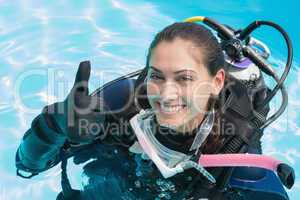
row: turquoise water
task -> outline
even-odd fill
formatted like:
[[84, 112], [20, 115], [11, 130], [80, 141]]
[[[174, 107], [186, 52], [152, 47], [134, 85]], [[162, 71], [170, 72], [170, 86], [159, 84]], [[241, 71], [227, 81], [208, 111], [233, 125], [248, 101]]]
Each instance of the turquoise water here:
[[[245, 26], [255, 19], [264, 19], [276, 21], [288, 31], [294, 44], [295, 56], [293, 67], [286, 83], [290, 96], [288, 108], [280, 118], [266, 130], [263, 139], [263, 149], [266, 154], [271, 155], [292, 165], [296, 171], [296, 176], [299, 177], [300, 161], [300, 146], [298, 141], [300, 137], [300, 105], [299, 101], [300, 91], [299, 53], [300, 33], [296, 20], [299, 4], [295, 1], [288, 1], [283, 2], [257, 0], [245, 1], [212, 1], [204, 0], [200, 2], [180, 0], [176, 1], [140, 0], [122, 1], [118, 0], [88, 1], [59, 1], [50, 4], [46, 1], [25, 0], [21, 1], [10, 1], [0, 0], [0, 133], [1, 137], [0, 142], [0, 200], [13, 199], [55, 199], [56, 195], [60, 190], [60, 168], [56, 167], [30, 180], [26, 180], [16, 177], [14, 163], [15, 152], [24, 133], [30, 125], [31, 121], [41, 110], [44, 105], [63, 99], [73, 83], [74, 76], [79, 62], [83, 60], [91, 60], [92, 66], [91, 89], [95, 89], [104, 83], [119, 76], [143, 67], [145, 62], [146, 51], [155, 33], [168, 24], [195, 15], [205, 15], [237, 28]], [[278, 34], [273, 34], [270, 29], [262, 29], [254, 34], [268, 44], [272, 52], [271, 61], [277, 66], [277, 71], [282, 71], [286, 53], [285, 46]], [[81, 176], [81, 166], [70, 165], [71, 182], [76, 188], [80, 188], [85, 180]], [[291, 199], [300, 199], [300, 181], [296, 178], [296, 183], [292, 190], [288, 191]], [[276, 97], [271, 105], [272, 111], [280, 105], [280, 98]]]

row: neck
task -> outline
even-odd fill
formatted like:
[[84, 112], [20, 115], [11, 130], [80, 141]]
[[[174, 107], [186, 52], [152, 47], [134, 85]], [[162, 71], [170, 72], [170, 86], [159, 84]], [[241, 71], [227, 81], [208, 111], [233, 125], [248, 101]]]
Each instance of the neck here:
[[194, 130], [198, 128], [201, 124], [204, 118], [205, 118], [205, 114], [199, 113], [201, 114], [199, 114], [195, 117], [182, 125], [178, 126], [176, 129], [176, 131], [183, 134], [190, 133], [194, 133]]

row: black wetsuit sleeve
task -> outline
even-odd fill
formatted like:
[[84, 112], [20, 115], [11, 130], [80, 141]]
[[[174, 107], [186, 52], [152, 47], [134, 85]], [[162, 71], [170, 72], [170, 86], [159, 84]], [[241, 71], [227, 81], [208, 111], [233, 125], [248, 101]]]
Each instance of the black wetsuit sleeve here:
[[60, 150], [64, 145], [66, 141], [66, 137], [64, 133], [57, 132], [49, 127], [44, 114], [39, 114], [33, 121], [30, 129], [26, 131], [23, 137], [20, 145], [17, 151], [16, 156], [16, 166], [18, 170], [29, 172], [33, 174], [37, 174], [50, 168], [60, 162], [59, 154]]
[[[34, 119], [29, 130], [27, 130], [16, 153], [16, 165], [17, 169], [36, 174], [50, 168], [59, 163], [62, 159], [62, 153], [64, 158], [73, 155], [74, 151], [78, 150], [78, 146], [88, 147], [91, 143], [100, 141], [100, 143], [105, 142], [111, 144], [118, 144], [128, 146], [133, 143], [134, 138], [129, 124], [129, 120], [136, 111], [131, 97], [134, 93], [134, 85], [135, 81], [130, 79], [125, 79], [122, 81], [115, 81], [102, 87], [94, 94], [89, 94], [88, 85], [80, 82], [88, 83], [91, 68], [89, 61], [84, 61], [79, 65], [75, 80], [74, 85], [67, 97], [63, 102], [58, 102], [45, 107], [42, 113]], [[88, 128], [80, 126], [80, 121], [85, 121], [89, 126]], [[113, 117], [109, 117], [110, 114], [104, 113], [107, 111], [112, 111], [108, 113], [115, 113]], [[83, 109], [84, 113], [79, 112], [76, 108]], [[68, 140], [75, 142], [80, 142], [77, 144], [71, 144]], [[121, 112], [117, 115], [115, 111], [121, 109]], [[100, 128], [94, 132], [93, 128]], [[94, 127], [93, 124], [100, 125]]]
[[[71, 143], [67, 140], [67, 136], [58, 130], [43, 112], [34, 119], [29, 130], [27, 130], [23, 137], [16, 154], [16, 167], [18, 171], [22, 171], [29, 172], [35, 175], [41, 172], [53, 167], [61, 161], [61, 155], [62, 151], [67, 152], [67, 156], [70, 157], [79, 149], [86, 148], [90, 146]], [[135, 136], [129, 123], [129, 119], [125, 118], [120, 118], [116, 119], [108, 116], [103, 123], [98, 125], [102, 129], [99, 134], [93, 142], [102, 143], [127, 147], [131, 146], [135, 140]]]

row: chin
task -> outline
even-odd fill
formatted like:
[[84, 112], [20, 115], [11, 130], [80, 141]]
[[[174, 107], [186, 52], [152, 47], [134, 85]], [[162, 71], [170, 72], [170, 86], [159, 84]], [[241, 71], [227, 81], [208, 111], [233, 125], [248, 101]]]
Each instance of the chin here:
[[178, 118], [168, 118], [157, 115], [156, 115], [158, 123], [159, 123], [159, 125], [175, 128], [179, 128], [180, 127], [184, 124], [184, 119], [183, 121], [182, 117]]

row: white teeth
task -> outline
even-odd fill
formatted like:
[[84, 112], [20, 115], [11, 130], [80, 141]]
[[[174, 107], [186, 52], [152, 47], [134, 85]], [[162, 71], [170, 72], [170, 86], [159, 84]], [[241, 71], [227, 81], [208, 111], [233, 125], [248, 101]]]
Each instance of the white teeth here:
[[177, 112], [181, 110], [184, 106], [180, 105], [173, 106], [169, 106], [162, 104], [161, 103], [161, 107], [164, 112]]

